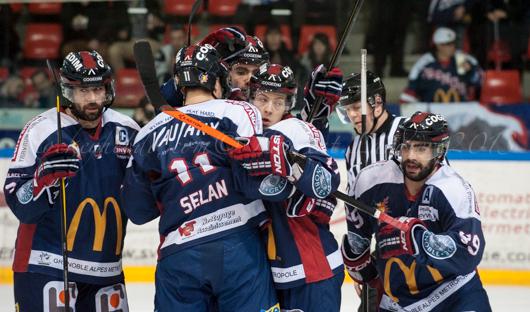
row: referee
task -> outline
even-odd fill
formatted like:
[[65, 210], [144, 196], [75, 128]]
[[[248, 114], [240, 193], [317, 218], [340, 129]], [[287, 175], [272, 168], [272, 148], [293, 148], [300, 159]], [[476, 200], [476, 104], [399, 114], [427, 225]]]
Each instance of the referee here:
[[[353, 73], [344, 81], [342, 93], [337, 109], [338, 115], [344, 123], [352, 123], [357, 135], [349, 146], [345, 155], [348, 174], [348, 191], [352, 189], [356, 178], [360, 171], [365, 167], [376, 162], [389, 159], [394, 136], [399, 124], [406, 118], [392, 115], [385, 109], [385, 99], [386, 93], [384, 85], [380, 77], [367, 70], [367, 92], [366, 133], [362, 135], [361, 108], [361, 73]], [[361, 297], [361, 304], [358, 311], [378, 311], [377, 304], [377, 292], [372, 287], [365, 288], [355, 281], [355, 289]]]

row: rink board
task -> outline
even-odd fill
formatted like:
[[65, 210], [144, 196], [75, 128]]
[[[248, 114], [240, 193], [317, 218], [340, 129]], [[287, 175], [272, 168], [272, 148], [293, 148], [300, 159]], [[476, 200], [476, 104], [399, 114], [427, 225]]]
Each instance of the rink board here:
[[[516, 160], [512, 157], [498, 157], [504, 160], [455, 160], [450, 163], [462, 176], [470, 182], [476, 193], [481, 213], [483, 228], [487, 243], [479, 271], [482, 280], [487, 284], [512, 285], [530, 285], [530, 186], [530, 160]], [[127, 282], [146, 282], [153, 281], [156, 261], [156, 249], [158, 245], [157, 219], [145, 225], [139, 226], [129, 223], [123, 251], [123, 260]], [[12, 283], [11, 265], [18, 222], [6, 205], [2, 194], [0, 198], [0, 283]], [[338, 239], [346, 232], [343, 204], [339, 204], [332, 219], [332, 230]], [[0, 180], [4, 181], [9, 159], [3, 158], [0, 161]], [[343, 189], [346, 179], [344, 160], [339, 160], [343, 185]]]

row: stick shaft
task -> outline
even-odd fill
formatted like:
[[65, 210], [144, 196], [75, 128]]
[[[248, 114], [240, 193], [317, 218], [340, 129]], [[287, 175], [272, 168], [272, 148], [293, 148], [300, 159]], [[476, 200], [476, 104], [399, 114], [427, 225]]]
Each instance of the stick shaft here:
[[[65, 311], [69, 311], [70, 305], [69, 280], [68, 277], [68, 259], [67, 238], [66, 234], [68, 229], [66, 218], [66, 199], [65, 178], [61, 178], [60, 182], [61, 214], [60, 212], [61, 220], [61, 240], [63, 264], [64, 299]], [[53, 76], [56, 86], [56, 101], [57, 123], [57, 138], [58, 144], [62, 143], [62, 130], [60, 106], [60, 100], [61, 92], [58, 78], [54, 69], [49, 60], [47, 60], [47, 66]]]
[[[339, 57], [344, 49], [346, 42], [348, 36], [351, 30], [352, 26], [356, 20], [362, 7], [364, 0], [356, 0], [356, 1], [350, 15], [336, 48], [331, 58], [327, 68], [329, 70], [335, 66], [337, 62]], [[315, 103], [311, 109], [307, 121], [312, 123], [314, 116], [319, 109], [322, 104], [323, 99], [320, 95], [316, 100]]]

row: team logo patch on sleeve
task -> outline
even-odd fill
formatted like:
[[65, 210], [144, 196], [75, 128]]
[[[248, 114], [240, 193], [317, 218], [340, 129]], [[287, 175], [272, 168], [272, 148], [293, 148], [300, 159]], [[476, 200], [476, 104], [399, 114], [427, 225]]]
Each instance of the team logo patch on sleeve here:
[[350, 244], [351, 249], [354, 254], [362, 254], [370, 245], [370, 240], [366, 238], [364, 238], [357, 234], [353, 232], [348, 231], [347, 235], [349, 246]]
[[286, 187], [287, 185], [287, 180], [279, 176], [273, 175], [272, 174], [263, 179], [263, 180], [260, 185], [259, 190], [260, 193], [266, 196], [272, 196], [280, 194]]
[[428, 231], [424, 231], [422, 238], [422, 245], [425, 252], [430, 256], [436, 259], [446, 259], [452, 257], [455, 253], [457, 248], [454, 240], [450, 236], [446, 235], [436, 235], [432, 232]]
[[29, 180], [24, 184], [17, 190], [16, 195], [18, 199], [21, 204], [26, 204], [30, 202], [33, 198], [33, 180]]
[[312, 175], [313, 184], [312, 182], [313, 191], [318, 198], [324, 198], [328, 196], [331, 192], [332, 185], [331, 184], [331, 173], [320, 166], [318, 164]]

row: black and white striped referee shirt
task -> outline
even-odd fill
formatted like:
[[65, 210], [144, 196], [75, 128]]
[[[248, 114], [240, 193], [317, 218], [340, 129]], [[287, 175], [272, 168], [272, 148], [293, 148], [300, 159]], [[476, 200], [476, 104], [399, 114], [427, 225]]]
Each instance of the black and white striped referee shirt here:
[[365, 142], [362, 147], [360, 143], [360, 135], [356, 135], [353, 141], [347, 148], [345, 156], [348, 175], [348, 191], [352, 189], [356, 178], [360, 171], [365, 167], [376, 162], [388, 159], [392, 148], [394, 136], [398, 126], [400, 124], [405, 120], [405, 117], [397, 117], [389, 113], [387, 119], [375, 133], [365, 136]]

